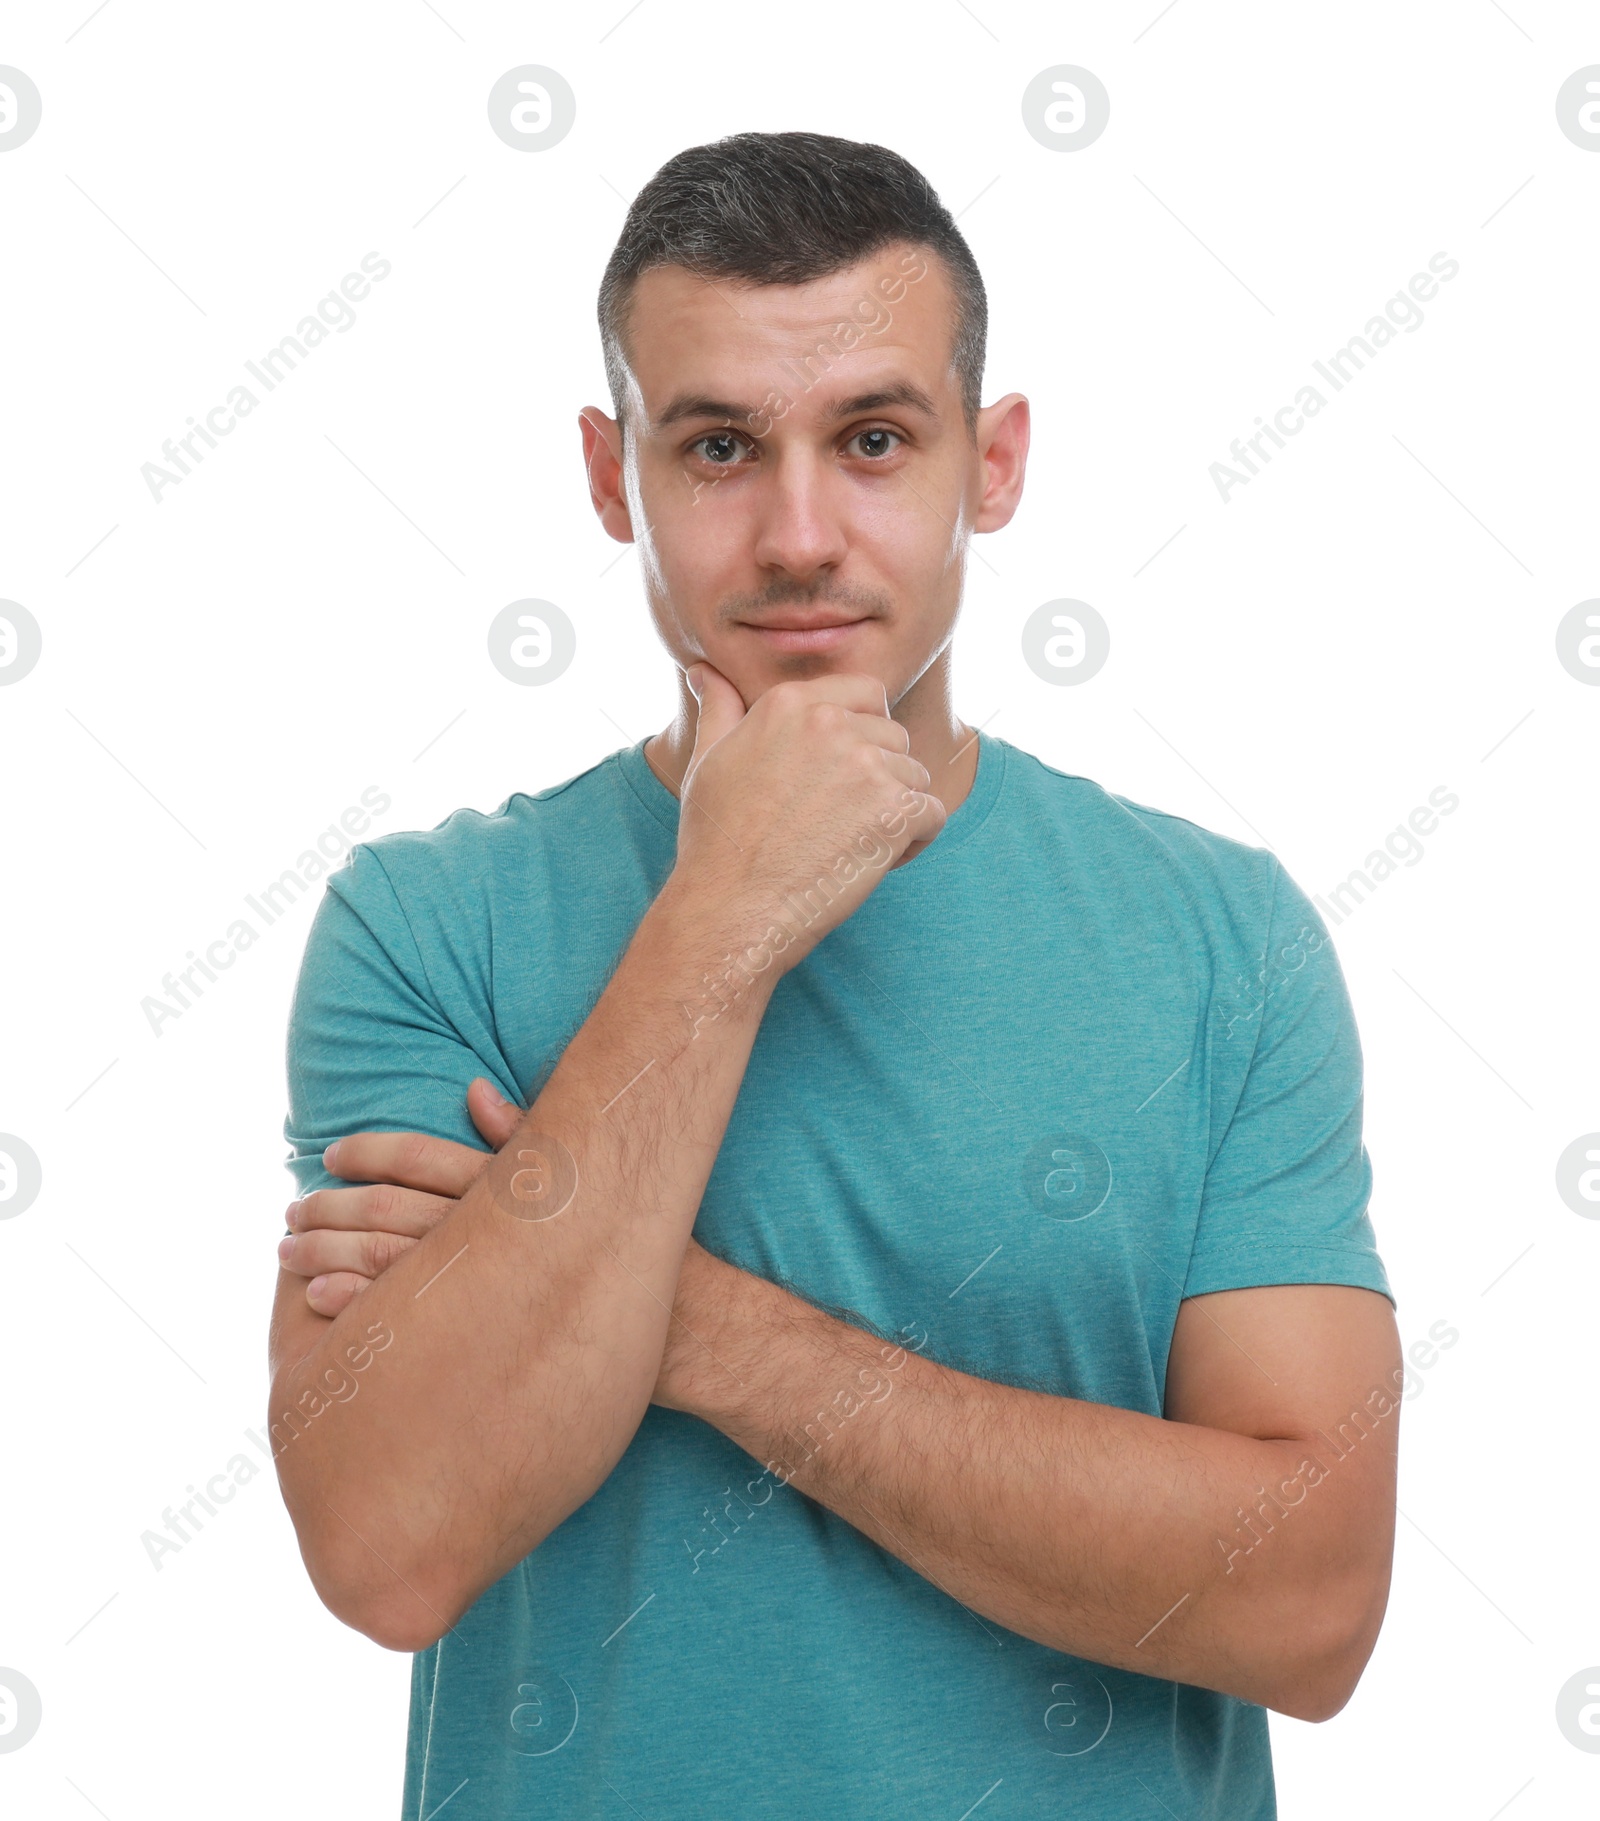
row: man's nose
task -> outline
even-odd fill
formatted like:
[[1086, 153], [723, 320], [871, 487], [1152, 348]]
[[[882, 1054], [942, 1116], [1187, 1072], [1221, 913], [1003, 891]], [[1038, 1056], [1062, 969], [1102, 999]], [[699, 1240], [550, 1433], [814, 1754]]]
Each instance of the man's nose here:
[[754, 557], [763, 566], [803, 577], [842, 561], [848, 549], [843, 484], [828, 462], [810, 452], [790, 450], [772, 461], [758, 505], [759, 523]]

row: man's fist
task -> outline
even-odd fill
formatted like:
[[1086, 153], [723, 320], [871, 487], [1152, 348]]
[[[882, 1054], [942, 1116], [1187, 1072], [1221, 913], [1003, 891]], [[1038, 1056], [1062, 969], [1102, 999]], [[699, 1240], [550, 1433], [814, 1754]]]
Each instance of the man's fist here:
[[883, 683], [863, 673], [842, 673], [776, 684], [748, 708], [729, 680], [703, 660], [688, 672], [700, 705], [695, 744], [683, 782], [674, 883], [687, 898], [743, 920], [752, 944], [762, 944], [775, 925], [789, 936], [781, 948], [773, 943], [780, 974], [793, 967], [833, 928], [846, 919], [914, 844], [926, 845], [945, 825], [944, 805], [925, 791], [931, 775], [909, 752], [909, 732], [889, 717]]

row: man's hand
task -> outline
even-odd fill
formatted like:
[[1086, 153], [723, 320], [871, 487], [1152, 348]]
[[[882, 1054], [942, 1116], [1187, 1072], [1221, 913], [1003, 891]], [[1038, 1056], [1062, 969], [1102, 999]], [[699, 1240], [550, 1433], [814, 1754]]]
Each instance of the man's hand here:
[[[445, 1216], [483, 1170], [491, 1153], [419, 1133], [373, 1132], [340, 1138], [334, 1173], [359, 1179], [360, 1186], [313, 1191], [289, 1207], [292, 1236], [280, 1244], [282, 1268], [310, 1279], [305, 1298], [315, 1312], [332, 1319]], [[689, 1239], [653, 1402], [687, 1409], [675, 1381], [687, 1384], [690, 1371], [717, 1370], [713, 1339], [718, 1307], [710, 1279], [733, 1270]], [[501, 1099], [486, 1078], [478, 1077], [468, 1086], [467, 1105], [474, 1124], [497, 1152], [517, 1129], [523, 1110]]]
[[355, 1180], [360, 1186], [316, 1190], [291, 1205], [286, 1217], [293, 1234], [280, 1242], [279, 1259], [284, 1270], [309, 1278], [305, 1299], [316, 1313], [332, 1319], [446, 1215], [516, 1130], [524, 1110], [502, 1099], [485, 1077], [470, 1084], [466, 1101], [474, 1124], [492, 1148], [488, 1152], [417, 1133], [360, 1133], [341, 1138], [332, 1173]]
[[[909, 753], [909, 731], [889, 716], [884, 683], [864, 673], [837, 673], [776, 684], [747, 708], [735, 686], [703, 660], [687, 673], [699, 703], [694, 750], [683, 780], [674, 882], [689, 901], [731, 907], [737, 920], [748, 923], [762, 972], [776, 955], [778, 975], [794, 967], [821, 939], [855, 911], [892, 867], [938, 835], [947, 819], [944, 805], [927, 791], [931, 773]], [[804, 923], [790, 905], [791, 898], [812, 912]]]

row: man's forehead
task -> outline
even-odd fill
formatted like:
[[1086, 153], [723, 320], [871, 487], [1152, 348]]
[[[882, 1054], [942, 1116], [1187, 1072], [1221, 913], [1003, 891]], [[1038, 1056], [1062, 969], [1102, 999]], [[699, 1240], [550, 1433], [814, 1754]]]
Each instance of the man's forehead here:
[[680, 266], [653, 267], [639, 277], [628, 313], [628, 363], [646, 420], [656, 431], [695, 417], [734, 418], [758, 413], [775, 392], [791, 397], [804, 391], [809, 408], [824, 420], [892, 406], [938, 415], [952, 348], [954, 294], [940, 261], [927, 249], [897, 243], [848, 268], [802, 284], [765, 284], [700, 276]]

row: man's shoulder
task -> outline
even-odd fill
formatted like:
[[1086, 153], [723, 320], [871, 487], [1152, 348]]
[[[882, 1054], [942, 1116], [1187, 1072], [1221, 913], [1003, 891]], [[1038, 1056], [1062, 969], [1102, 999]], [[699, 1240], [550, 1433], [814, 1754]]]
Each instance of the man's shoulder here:
[[1282, 866], [1272, 850], [1224, 834], [1180, 814], [1143, 803], [1083, 775], [1066, 772], [1025, 749], [1012, 748], [1019, 762], [1015, 768], [1024, 786], [1073, 841], [1116, 869], [1126, 866], [1140, 873], [1164, 873], [1230, 902], [1261, 910], [1269, 903]]
[[391, 831], [370, 838], [352, 850], [344, 867], [329, 878], [329, 888], [358, 910], [374, 909], [380, 917], [389, 906], [425, 915], [430, 909], [445, 916], [493, 896], [497, 885], [516, 884], [551, 876], [569, 854], [581, 849], [593, 864], [605, 850], [593, 842], [595, 831], [614, 827], [629, 795], [613, 752], [579, 773], [538, 791], [513, 791], [492, 812], [461, 806], [430, 828]]

